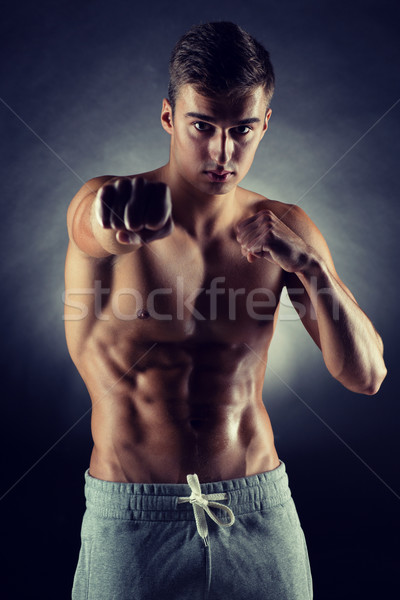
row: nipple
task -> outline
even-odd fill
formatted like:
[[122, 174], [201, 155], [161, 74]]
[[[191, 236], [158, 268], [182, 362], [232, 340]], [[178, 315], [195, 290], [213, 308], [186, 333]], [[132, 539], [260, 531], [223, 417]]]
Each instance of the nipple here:
[[150, 318], [150, 313], [145, 309], [139, 309], [137, 312], [137, 317], [142, 320]]

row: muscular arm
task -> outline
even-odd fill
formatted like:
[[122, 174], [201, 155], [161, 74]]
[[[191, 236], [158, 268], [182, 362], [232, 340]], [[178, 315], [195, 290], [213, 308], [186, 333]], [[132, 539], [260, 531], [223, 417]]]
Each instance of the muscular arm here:
[[369, 319], [359, 306], [354, 297], [337, 275], [331, 255], [322, 235], [301, 209], [296, 208], [300, 232], [309, 247], [308, 260], [304, 267], [295, 273], [287, 273], [286, 280], [289, 294], [294, 302], [295, 296], [290, 292], [301, 284], [305, 290], [302, 314], [300, 314], [303, 324], [321, 349], [325, 364], [332, 375], [347, 388], [355, 392], [367, 394], [376, 394], [386, 374], [386, 369], [383, 358], [383, 345], [382, 340]]
[[[269, 211], [262, 211], [257, 230], [254, 220], [246, 239], [247, 249], [254, 252], [255, 257], [263, 257], [281, 266], [286, 272], [285, 279], [289, 295], [307, 330], [315, 342], [320, 348], [326, 365], [330, 373], [347, 388], [352, 391], [369, 395], [377, 392], [386, 374], [386, 369], [383, 358], [383, 343], [371, 322], [358, 305], [353, 296], [337, 275], [331, 255], [322, 234], [302, 210], [297, 205], [283, 211], [281, 220]], [[264, 230], [264, 238], [259, 232]]]

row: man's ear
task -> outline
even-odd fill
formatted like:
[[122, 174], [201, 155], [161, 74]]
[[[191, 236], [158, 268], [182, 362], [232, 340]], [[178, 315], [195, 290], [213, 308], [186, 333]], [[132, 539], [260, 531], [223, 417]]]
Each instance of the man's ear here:
[[261, 139], [262, 139], [268, 128], [268, 123], [272, 113], [272, 109], [270, 108], [269, 108], [266, 113], [265, 120], [263, 125], [263, 129]]
[[163, 101], [161, 115], [161, 122], [162, 126], [167, 133], [172, 134], [173, 128], [173, 123], [172, 108], [170, 103], [168, 99], [164, 98]]

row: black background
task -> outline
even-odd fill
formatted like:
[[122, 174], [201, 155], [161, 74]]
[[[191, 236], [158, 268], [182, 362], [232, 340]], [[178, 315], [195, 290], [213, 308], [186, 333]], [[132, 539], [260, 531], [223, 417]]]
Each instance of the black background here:
[[328, 375], [319, 353], [289, 308], [284, 306], [271, 351], [264, 398], [274, 426], [278, 451], [288, 468], [291, 486], [308, 542], [317, 600], [394, 597], [398, 590], [399, 556], [399, 426], [397, 346], [398, 316], [399, 129], [400, 99], [397, 3], [384, 1], [311, 2], [246, 0], [192, 3], [149, 1], [145, 3], [65, 0], [4, 4], [0, 24], [1, 228], [1, 276], [0, 321], [2, 337], [1, 500], [1, 598], [68, 599], [79, 548], [79, 533], [83, 509], [83, 477], [91, 450], [89, 396], [67, 353], [62, 316], [63, 267], [67, 242], [65, 219], [67, 204], [85, 180], [102, 173], [125, 174], [155, 168], [168, 160], [169, 139], [159, 124], [161, 101], [166, 94], [168, 57], [175, 40], [192, 25], [211, 20], [235, 20], [269, 48], [278, 79], [270, 126], [244, 186], [281, 201], [298, 202], [314, 220], [328, 241], [339, 273], [383, 337], [389, 374], [379, 393], [371, 397], [350, 393]]

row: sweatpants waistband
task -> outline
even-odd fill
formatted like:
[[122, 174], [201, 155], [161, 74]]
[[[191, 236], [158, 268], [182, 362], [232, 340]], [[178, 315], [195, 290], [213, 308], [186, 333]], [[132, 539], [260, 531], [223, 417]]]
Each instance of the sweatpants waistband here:
[[[102, 517], [149, 521], [170, 521], [193, 520], [193, 507], [188, 503], [178, 503], [179, 498], [190, 496], [191, 490], [188, 484], [155, 484], [111, 482], [97, 479], [91, 476], [88, 469], [85, 474], [85, 492], [87, 509]], [[236, 516], [246, 513], [268, 509], [288, 501], [291, 497], [285, 465], [282, 461], [279, 466], [274, 470], [246, 477], [209, 483], [201, 483], [201, 492], [206, 495], [217, 494], [226, 494], [225, 505], [230, 507]], [[217, 509], [217, 513], [222, 520], [227, 518], [223, 511]]]

